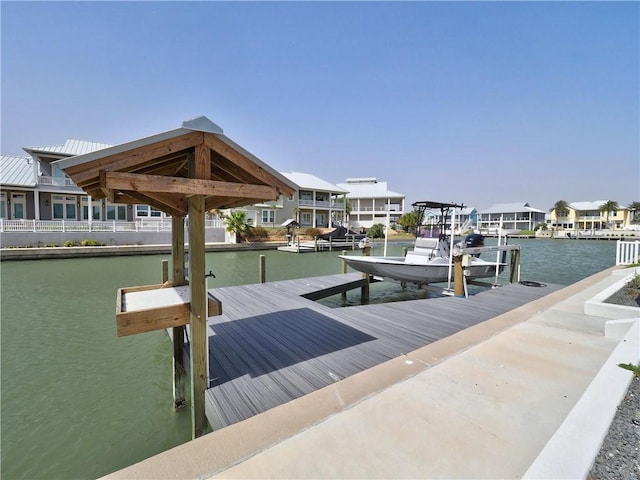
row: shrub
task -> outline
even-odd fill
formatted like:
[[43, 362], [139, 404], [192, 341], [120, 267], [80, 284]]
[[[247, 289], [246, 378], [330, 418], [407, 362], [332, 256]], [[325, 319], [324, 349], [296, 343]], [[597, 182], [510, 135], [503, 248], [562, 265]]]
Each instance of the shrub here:
[[636, 274], [629, 280], [627, 284], [627, 288], [635, 289], [639, 289], [640, 291], [640, 275]]
[[257, 226], [251, 229], [252, 237], [251, 235], [252, 240], [267, 240], [269, 237], [269, 232], [264, 228], [260, 226]]
[[83, 239], [81, 242], [81, 246], [97, 246], [101, 244], [97, 241], [97, 240]]
[[321, 233], [319, 229], [315, 228], [307, 228], [304, 233], [306, 235], [305, 236], [313, 238], [318, 237]]
[[46, 247], [58, 247], [58, 244], [54, 242], [55, 243], [50, 243], [43, 245]]
[[63, 245], [65, 246], [63, 247], [70, 247], [77, 246], [77, 242], [75, 242], [71, 240], [66, 240]]
[[367, 232], [367, 236], [371, 238], [384, 238], [385, 234], [385, 228], [383, 224], [378, 223], [371, 226]]

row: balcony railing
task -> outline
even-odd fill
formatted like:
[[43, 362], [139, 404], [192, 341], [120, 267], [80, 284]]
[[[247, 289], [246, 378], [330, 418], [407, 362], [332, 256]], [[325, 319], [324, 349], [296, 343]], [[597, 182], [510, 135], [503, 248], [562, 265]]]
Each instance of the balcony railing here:
[[75, 184], [70, 178], [62, 177], [42, 176], [38, 176], [38, 184], [41, 185], [55, 186], [64, 187], [72, 187], [79, 188]]
[[352, 213], [361, 212], [385, 212], [389, 211], [391, 212], [402, 213], [399, 206], [393, 206], [389, 207], [386, 205], [381, 206], [376, 206], [375, 208], [371, 206], [359, 207], [352, 207]]
[[299, 207], [307, 207], [324, 208], [328, 209], [331, 208], [335, 208], [339, 206], [345, 204], [339, 204], [333, 203], [329, 201], [321, 201], [307, 200], [299, 199], [298, 202]]
[[[106, 220], [108, 221], [84, 221], [62, 220], [47, 221], [43, 220], [12, 220], [0, 219], [0, 232], [146, 232], [150, 232], [171, 231], [172, 225], [171, 219], [145, 220], [140, 219], [134, 222]], [[219, 228], [224, 227], [223, 221], [219, 219], [205, 220], [205, 228]], [[188, 227], [188, 217], [185, 221], [185, 227]]]

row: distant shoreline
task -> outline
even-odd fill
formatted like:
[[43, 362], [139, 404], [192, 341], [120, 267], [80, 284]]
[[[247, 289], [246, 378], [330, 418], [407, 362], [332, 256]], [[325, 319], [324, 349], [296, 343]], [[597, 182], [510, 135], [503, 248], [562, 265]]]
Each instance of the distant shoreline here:
[[[53, 247], [22, 247], [0, 248], [0, 261], [82, 258], [120, 256], [149, 255], [171, 254], [171, 244], [156, 244], [154, 245], [128, 245]], [[286, 246], [286, 241], [269, 241], [265, 242], [253, 242], [233, 243], [217, 242], [205, 243], [205, 252], [228, 251], [247, 251], [276, 250], [279, 246]], [[638, 238], [602, 237], [563, 237], [552, 240], [593, 240], [597, 241], [626, 240], [632, 241]], [[551, 239], [549, 236], [539, 237], [531, 235], [509, 235], [508, 239]], [[389, 239], [390, 243], [403, 243], [413, 241], [408, 239]], [[381, 245], [384, 240], [377, 239], [374, 245]], [[484, 235], [489, 238], [497, 238], [497, 235]], [[184, 247], [188, 252], [188, 244]]]
[[[96, 257], [121, 256], [171, 254], [171, 244], [160, 244], [158, 245], [130, 245], [108, 246], [84, 246], [62, 247], [32, 247], [4, 248], [0, 249], [0, 261], [56, 259]], [[280, 246], [286, 245], [286, 242], [253, 242], [236, 244], [230, 243], [217, 242], [205, 244], [205, 251], [209, 252], [216, 251], [242, 251], [273, 250]], [[184, 248], [188, 252], [188, 243]]]

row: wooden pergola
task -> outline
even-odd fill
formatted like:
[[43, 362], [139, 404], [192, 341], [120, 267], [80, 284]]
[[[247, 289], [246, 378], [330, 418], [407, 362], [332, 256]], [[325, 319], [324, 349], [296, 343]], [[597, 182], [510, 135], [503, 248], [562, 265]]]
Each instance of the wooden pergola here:
[[[183, 123], [180, 128], [98, 151], [61, 160], [56, 163], [78, 186], [94, 199], [106, 198], [113, 203], [150, 205], [172, 216], [172, 288], [188, 284], [189, 300], [183, 316], [177, 313], [164, 314], [159, 310], [146, 310], [143, 315], [129, 316], [124, 324], [118, 324], [118, 335], [127, 335], [165, 328], [173, 328], [175, 369], [174, 376], [180, 377], [182, 352], [184, 345], [184, 325], [190, 324], [190, 366], [192, 405], [192, 437], [196, 438], [204, 433], [206, 426], [204, 391], [207, 387], [207, 334], [206, 327], [208, 314], [205, 269], [205, 242], [204, 227], [205, 213], [210, 210], [236, 207], [277, 199], [282, 195], [292, 197], [296, 190], [296, 185], [225, 136], [221, 128], [204, 116]], [[185, 279], [184, 262], [185, 245], [184, 230], [184, 219], [188, 215], [189, 279]], [[179, 397], [184, 401], [184, 392], [173, 392]], [[140, 287], [140, 291], [157, 287]]]

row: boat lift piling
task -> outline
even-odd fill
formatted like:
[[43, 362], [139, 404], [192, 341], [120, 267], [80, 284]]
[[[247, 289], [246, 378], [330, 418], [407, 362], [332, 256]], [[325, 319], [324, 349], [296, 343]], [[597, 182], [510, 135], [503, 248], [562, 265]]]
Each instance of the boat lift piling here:
[[[464, 273], [464, 260], [465, 256], [490, 252], [496, 252], [496, 279], [500, 265], [500, 252], [511, 252], [510, 264], [509, 266], [510, 272], [509, 283], [517, 283], [520, 279], [520, 245], [496, 245], [498, 246], [456, 248], [452, 249], [454, 274], [454, 296], [467, 297], [466, 287], [467, 283]], [[496, 287], [496, 283], [492, 284], [478, 281], [472, 281], [468, 282], [475, 285]]]

